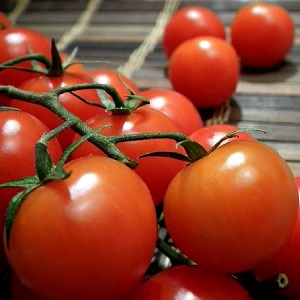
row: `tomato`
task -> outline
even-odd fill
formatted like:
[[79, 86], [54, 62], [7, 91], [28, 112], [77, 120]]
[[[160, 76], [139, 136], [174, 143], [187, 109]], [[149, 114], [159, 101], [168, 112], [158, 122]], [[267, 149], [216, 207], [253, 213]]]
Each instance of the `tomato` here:
[[[161, 132], [180, 132], [174, 124], [167, 116], [156, 110], [142, 107], [129, 114], [109, 114], [95, 116], [85, 122], [91, 128], [96, 129], [106, 125], [111, 125], [101, 130], [101, 134], [107, 136]], [[171, 158], [163, 157], [146, 157], [138, 160], [138, 167], [134, 170], [144, 181], [149, 188], [155, 204], [161, 203], [168, 185], [173, 178], [184, 166], [183, 162]], [[176, 144], [174, 140], [166, 139], [150, 139], [152, 140], [121, 142], [116, 146], [126, 155], [135, 161], [140, 155], [152, 152], [161, 151], [182, 152], [180, 149], [176, 150]], [[71, 156], [73, 158], [90, 155], [104, 155], [104, 153], [91, 143], [86, 141], [73, 152]], [[78, 139], [80, 135], [75, 135], [74, 141]]]
[[188, 6], [180, 8], [177, 12], [175, 12], [167, 24], [165, 30], [163, 34], [162, 41], [163, 49], [168, 58], [170, 57], [173, 51], [183, 42], [189, 39], [200, 36], [214, 36], [223, 39], [226, 37], [225, 33], [225, 29], [223, 24], [219, 17], [212, 11], [204, 7], [198, 6]]
[[[284, 288], [277, 291], [277, 294], [281, 296], [285, 299], [300, 299], [300, 290], [299, 286], [300, 278], [300, 259], [299, 255], [300, 249], [300, 215], [299, 213], [296, 225], [291, 235], [288, 240], [280, 250], [279, 252], [274, 255], [271, 259], [254, 270], [254, 272], [258, 280], [262, 280], [271, 278], [276, 276], [280, 273], [284, 273], [288, 278], [288, 285]], [[299, 196], [300, 198], [300, 177], [295, 178], [298, 189]]]
[[168, 72], [168, 76], [174, 89], [184, 95], [192, 101], [197, 108], [210, 108], [219, 106], [228, 100], [234, 92], [239, 78], [239, 62], [234, 48], [223, 40], [218, 38], [208, 37], [199, 37], [188, 40], [176, 48], [169, 61]]
[[11, 26], [11, 23], [9, 19], [4, 13], [0, 12], [0, 29], [5, 29]]
[[[50, 131], [43, 123], [33, 116], [24, 112], [11, 110], [0, 112], [0, 184], [27, 176], [32, 176], [36, 174], [35, 163], [35, 144], [45, 132]], [[14, 188], [0, 188], [0, 227], [3, 232], [4, 225], [4, 216], [6, 212], [7, 205], [11, 198], [20, 191], [20, 189]], [[49, 144], [49, 152], [54, 162], [57, 162], [61, 155], [62, 151], [57, 139], [53, 139]], [[1, 241], [0, 254], [0, 270], [3, 265], [4, 257], [3, 247]]]
[[153, 300], [170, 300], [179, 299], [186, 300], [191, 299], [195, 300], [206, 299], [223, 299], [250, 300], [251, 298], [248, 293], [234, 278], [229, 275], [219, 273], [204, 269], [200, 266], [194, 266], [181, 265], [169, 268], [155, 275], [139, 287], [127, 300], [138, 300], [142, 299]]
[[117, 91], [119, 93], [123, 100], [127, 99], [126, 95], [130, 95], [130, 92], [126, 86], [126, 85], [131, 89], [137, 94], [139, 94], [139, 90], [135, 82], [123, 74], [118, 74], [118, 72], [112, 70], [102, 69], [94, 69], [90, 71], [87, 73], [93, 78], [95, 82], [102, 84], [105, 84], [113, 86]]
[[292, 173], [284, 159], [271, 147], [256, 141], [246, 141], [238, 140], [222, 146], [203, 158], [191, 164], [178, 173], [172, 181], [167, 189], [164, 201], [164, 213], [166, 225], [171, 237], [178, 248], [193, 261], [208, 268], [227, 273], [236, 273], [250, 270], [268, 260], [283, 246], [295, 225], [298, 213], [298, 192]]
[[[51, 41], [45, 36], [38, 32], [28, 28], [18, 27], [10, 27], [4, 30], [0, 30], [0, 42], [1, 46], [0, 55], [0, 64], [4, 63], [9, 60], [13, 59], [29, 54], [29, 48], [34, 53], [41, 53], [45, 55], [49, 60], [51, 56]], [[0, 71], [0, 84], [4, 85], [8, 85], [19, 86], [23, 81], [31, 78], [35, 78], [40, 76], [40, 74], [10, 69], [7, 69]], [[27, 61], [15, 65], [15, 66], [24, 68], [31, 69], [31, 63]]]
[[287, 11], [283, 8], [275, 4], [267, 3], [251, 3], [251, 4], [243, 6], [236, 14], [231, 23], [231, 41], [241, 60], [244, 65], [257, 68], [265, 68], [274, 66], [280, 63], [284, 58], [292, 47], [295, 36], [295, 30], [293, 20]]
[[119, 299], [130, 291], [142, 280], [151, 260], [157, 237], [157, 229], [155, 209], [149, 191], [144, 183], [131, 169], [119, 162], [107, 157], [95, 156], [90, 156], [69, 162], [65, 167], [66, 172], [71, 172], [68, 178], [47, 183], [36, 189], [26, 197], [15, 218], [12, 228], [10, 239], [9, 250], [6, 246], [6, 254], [13, 271], [19, 279], [22, 285], [34, 293], [48, 299]]
[[[89, 83], [93, 82], [92, 78], [86, 74], [82, 73], [74, 73], [66, 71], [60, 76], [41, 76], [38, 78], [26, 81], [20, 86], [20, 89], [36, 92], [48, 92], [56, 88], [78, 84]], [[83, 121], [101, 112], [104, 113], [104, 109], [89, 105], [85, 103], [70, 93], [64, 93], [59, 96], [59, 101], [64, 107]], [[62, 124], [62, 121], [53, 113], [45, 107], [26, 102], [20, 100], [12, 99], [10, 105], [34, 115], [46, 124], [51, 130]], [[78, 91], [74, 93], [91, 102], [97, 103], [101, 102], [95, 89], [82, 90]], [[64, 149], [71, 144], [74, 134], [73, 130], [67, 129], [58, 136], [58, 140]]]
[[[237, 126], [228, 124], [214, 124], [216, 125], [211, 125], [200, 128], [189, 135], [189, 137], [191, 140], [196, 142], [203, 146], [206, 150], [208, 150], [213, 146], [222, 138], [228, 134], [239, 129]], [[235, 140], [255, 140], [255, 139], [252, 135], [247, 132], [241, 132], [236, 137], [225, 140], [222, 144], [222, 145], [228, 142]]]
[[200, 128], [204, 125], [201, 117], [197, 109], [191, 101], [183, 95], [173, 90], [169, 89], [163, 89], [153, 88], [142, 91], [138, 94], [143, 97], [144, 97], [150, 101], [150, 107], [156, 109], [160, 111], [166, 115], [174, 122], [181, 132], [187, 135]]

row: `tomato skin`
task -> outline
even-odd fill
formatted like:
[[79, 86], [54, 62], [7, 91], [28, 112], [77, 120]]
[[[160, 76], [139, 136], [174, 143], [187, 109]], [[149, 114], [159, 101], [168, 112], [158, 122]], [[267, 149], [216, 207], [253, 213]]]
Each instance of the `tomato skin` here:
[[132, 80], [123, 74], [120, 73], [120, 79], [118, 73], [118, 72], [112, 70], [104, 69], [94, 69], [87, 72], [94, 80], [97, 83], [110, 85], [114, 87], [120, 95], [123, 100], [127, 99], [126, 95], [130, 95], [130, 92], [125, 85], [126, 85], [131, 89], [135, 92], [133, 93], [139, 94], [139, 89], [133, 80]]
[[[35, 163], [35, 144], [45, 132], [49, 132], [49, 130], [43, 123], [33, 116], [21, 111], [1, 111], [0, 116], [0, 183], [5, 183], [10, 181], [28, 176], [32, 176], [36, 174]], [[18, 188], [0, 188], [0, 228], [3, 232], [4, 224], [4, 218], [7, 206], [12, 197], [22, 190]], [[63, 153], [57, 139], [53, 139], [49, 144], [49, 153], [55, 164]], [[0, 270], [5, 262], [3, 246], [1, 241], [0, 252]]]
[[[300, 290], [299, 286], [300, 278], [300, 259], [299, 255], [300, 247], [300, 214], [299, 212], [296, 225], [291, 235], [288, 240], [280, 250], [279, 252], [274, 255], [271, 259], [254, 270], [255, 275], [258, 280], [263, 280], [271, 278], [276, 276], [280, 273], [284, 273], [288, 278], [288, 284], [284, 289], [279, 289], [276, 293], [285, 299], [299, 299], [300, 295]], [[300, 177], [296, 177], [295, 180], [298, 188], [299, 198], [300, 200]]]
[[204, 7], [198, 6], [187, 6], [182, 8], [175, 12], [167, 24], [163, 36], [162, 41], [163, 49], [167, 57], [170, 57], [173, 52], [179, 45], [185, 41], [195, 37], [202, 36], [214, 36], [225, 40], [225, 30], [224, 26], [222, 22], [217, 15], [212, 11]]
[[[74, 73], [65, 71], [61, 76], [41, 76], [38, 78], [26, 81], [20, 86], [20, 89], [36, 92], [49, 92], [53, 89], [60, 87], [93, 82], [92, 78], [86, 74], [82, 73]], [[59, 101], [64, 107], [83, 121], [99, 113], [104, 113], [104, 109], [96, 107], [86, 104], [70, 93], [64, 93], [59, 96]], [[53, 129], [62, 124], [62, 120], [57, 116], [45, 107], [15, 99], [12, 99], [10, 105], [35, 116], [43, 122], [51, 129]], [[100, 102], [97, 92], [93, 88], [88, 90], [83, 90], [77, 91], [74, 93], [91, 102], [98, 103]], [[73, 129], [67, 129], [58, 136], [58, 139], [64, 150], [70, 144], [74, 135]]]
[[231, 24], [231, 42], [238, 54], [243, 64], [247, 66], [258, 68], [265, 68], [275, 66], [281, 62], [293, 45], [295, 30], [292, 18], [286, 10], [278, 5], [267, 3], [254, 3], [242, 7], [236, 14]]
[[264, 144], [254, 141], [235, 141], [221, 146], [207, 156], [191, 164], [177, 174], [170, 184], [166, 193], [164, 201], [164, 214], [167, 228], [173, 241], [181, 251], [198, 264], [219, 271], [229, 273], [236, 273], [250, 270], [268, 260], [283, 246], [295, 225], [298, 213], [298, 193], [292, 173], [287, 164], [276, 151]]
[[[111, 125], [101, 130], [102, 135], [108, 136], [160, 132], [179, 132], [179, 130], [167, 116], [156, 110], [146, 107], [142, 107], [129, 114], [123, 115], [118, 114], [114, 115], [108, 114], [95, 116], [85, 122], [91, 129], [96, 129], [106, 125]], [[138, 165], [134, 170], [144, 181], [150, 190], [154, 203], [157, 204], [161, 203], [168, 185], [175, 175], [184, 167], [185, 163], [171, 158], [161, 157], [146, 157], [138, 160]], [[176, 144], [174, 140], [166, 139], [153, 139], [149, 140], [124, 142], [117, 144], [118, 149], [133, 160], [137, 161], [138, 156], [151, 152], [162, 151], [170, 151], [183, 153], [182, 149], [176, 149]], [[102, 151], [88, 141], [86, 141], [72, 153], [71, 158], [75, 158], [90, 155], [105, 155]], [[80, 136], [76, 134], [73, 141], [77, 140]]]
[[130, 169], [124, 165], [107, 157], [95, 156], [90, 156], [69, 162], [65, 167], [66, 171], [72, 173], [67, 179], [50, 182], [34, 190], [24, 201], [17, 214], [11, 231], [10, 246], [6, 253], [12, 269], [25, 287], [40, 296], [49, 299], [119, 299], [137, 285], [142, 279], [150, 263], [155, 246], [157, 235], [157, 228], [155, 210], [149, 191], [141, 179]]
[[153, 300], [170, 300], [177, 299], [186, 300], [190, 299], [197, 300], [206, 299], [204, 300], [215, 299], [250, 300], [251, 298], [246, 290], [230, 276], [226, 274], [223, 274], [204, 269], [200, 266], [194, 266], [180, 265], [178, 266], [169, 268], [155, 275], [139, 287], [127, 300], [138, 300], [142, 299]]
[[235, 91], [239, 76], [240, 71], [239, 62], [234, 48], [223, 40], [218, 38], [206, 36], [194, 38], [185, 42], [178, 46], [170, 58], [168, 69], [168, 76], [174, 89], [184, 95], [192, 101], [197, 108], [212, 108], [217, 107], [226, 102], [232, 95]]
[[[0, 42], [1, 46], [0, 55], [0, 64], [12, 59], [23, 56], [29, 54], [28, 48], [29, 46], [33, 53], [41, 53], [45, 55], [49, 60], [51, 56], [51, 41], [47, 37], [36, 31], [32, 30], [28, 28], [18, 27], [9, 27], [4, 30], [0, 30]], [[12, 85], [18, 87], [22, 82], [31, 78], [35, 78], [41, 75], [37, 73], [33, 73], [10, 69], [7, 69], [0, 72], [0, 84], [5, 85]], [[27, 61], [15, 65], [15, 66], [27, 68], [31, 69], [31, 63]]]
[[170, 89], [151, 88], [143, 91], [138, 94], [143, 97], [144, 97], [150, 101], [149, 107], [159, 110], [170, 118], [180, 130], [183, 134], [188, 135], [199, 128], [203, 127], [203, 122], [199, 112], [192, 102], [190, 100], [180, 93]]
[[[216, 125], [211, 125], [200, 128], [189, 135], [189, 137], [191, 140], [196, 142], [203, 146], [206, 150], [208, 150], [218, 142], [221, 138], [230, 133], [234, 131], [239, 129], [237, 126], [228, 124], [214, 124]], [[231, 138], [224, 141], [221, 145], [236, 140], [253, 140], [254, 142], [255, 138], [252, 135], [246, 132], [240, 132], [237, 137]]]

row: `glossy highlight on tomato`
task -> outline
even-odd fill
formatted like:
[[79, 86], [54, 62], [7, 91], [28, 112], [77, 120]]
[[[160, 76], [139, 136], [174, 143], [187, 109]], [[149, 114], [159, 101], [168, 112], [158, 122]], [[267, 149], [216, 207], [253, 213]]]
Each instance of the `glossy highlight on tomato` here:
[[151, 300], [172, 300], [176, 299], [185, 300], [191, 299], [195, 300], [210, 299], [251, 300], [251, 298], [247, 291], [231, 276], [205, 269], [200, 266], [195, 266], [179, 265], [162, 271], [152, 277], [144, 283], [129, 297], [125, 300], [140, 300], [144, 299]]
[[150, 88], [139, 93], [139, 95], [145, 98], [150, 101], [149, 106], [154, 109], [160, 111], [169, 117], [175, 124], [183, 134], [188, 135], [194, 131], [198, 129], [203, 127], [203, 121], [199, 112], [193, 103], [186, 97], [180, 93], [170, 89]]
[[14, 220], [10, 237], [9, 249], [6, 243], [6, 254], [13, 271], [24, 287], [41, 298], [62, 300], [69, 299], [120, 299], [129, 292], [142, 280], [151, 260], [157, 237], [157, 227], [155, 210], [151, 196], [145, 184], [131, 169], [119, 162], [108, 157], [91, 156], [75, 160], [65, 166], [66, 172], [71, 172], [68, 178], [47, 183], [37, 188], [25, 198]]
[[215, 12], [207, 8], [199, 6], [186, 6], [181, 8], [173, 14], [171, 18], [167, 24], [163, 35], [162, 40], [163, 49], [167, 57], [170, 57], [174, 50], [182, 43], [187, 40], [191, 39], [195, 37], [204, 36], [212, 36], [220, 38], [225, 40], [226, 36], [225, 31], [225, 27], [222, 21]]
[[197, 37], [189, 40], [179, 45], [170, 58], [168, 66], [168, 77], [174, 89], [184, 95], [192, 101], [197, 108], [216, 108], [228, 101], [235, 91], [240, 72], [240, 67], [237, 55], [233, 47], [229, 43], [219, 38], [207, 36], [203, 37]]
[[294, 21], [288, 12], [282, 7], [275, 4], [262, 2], [260, 3], [252, 3], [244, 6], [239, 10], [237, 12], [231, 23], [231, 42], [240, 57], [242, 64], [250, 67], [259, 68], [268, 68], [278, 65], [284, 58], [292, 47], [295, 36], [295, 32]]
[[236, 273], [250, 270], [267, 261], [284, 245], [295, 226], [299, 209], [298, 192], [292, 172], [282, 157], [272, 148], [256, 141], [241, 141], [237, 140], [223, 145], [205, 157], [191, 164], [178, 173], [168, 187], [164, 201], [164, 213], [166, 226], [172, 239], [179, 249], [193, 261], [208, 268], [227, 273]]

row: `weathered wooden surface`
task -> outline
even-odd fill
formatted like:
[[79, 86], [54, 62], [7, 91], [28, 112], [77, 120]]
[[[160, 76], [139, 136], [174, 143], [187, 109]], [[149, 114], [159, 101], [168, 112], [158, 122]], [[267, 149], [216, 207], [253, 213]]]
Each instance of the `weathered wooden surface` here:
[[[243, 71], [235, 94], [232, 100], [229, 122], [242, 127], [253, 127], [267, 130], [267, 135], [257, 134], [257, 138], [264, 141], [274, 147], [288, 162], [295, 176], [300, 176], [300, 34], [300, 1], [294, 0], [270, 1], [279, 4], [289, 10], [297, 27], [295, 43], [284, 64], [275, 70], [266, 72], [249, 72]], [[78, 59], [84, 61], [102, 61], [95, 63], [85, 63], [87, 70], [96, 67], [116, 69], [126, 63], [130, 55], [143, 41], [153, 28], [160, 12], [164, 6], [164, 0], [104, 0], [99, 2], [99, 6], [93, 14], [87, 27], [66, 47], [65, 51], [70, 52], [75, 46], [79, 46]], [[26, 9], [17, 20], [16, 25], [25, 26], [38, 30], [50, 37], [59, 40], [65, 33], [70, 31], [86, 7], [88, 1], [60, 0], [51, 1], [45, 0], [32, 0]], [[167, 61], [158, 42], [153, 51], [149, 53], [141, 67], [132, 73], [132, 77], [140, 88], [159, 87], [172, 87], [165, 75], [165, 69]], [[201, 5], [212, 9], [219, 15], [228, 29], [234, 14], [246, 1], [228, 0], [202, 0], [184, 1], [180, 5]], [[6, 4], [1, 0], [2, 9], [9, 13], [14, 9], [17, 1], [10, 1]]]

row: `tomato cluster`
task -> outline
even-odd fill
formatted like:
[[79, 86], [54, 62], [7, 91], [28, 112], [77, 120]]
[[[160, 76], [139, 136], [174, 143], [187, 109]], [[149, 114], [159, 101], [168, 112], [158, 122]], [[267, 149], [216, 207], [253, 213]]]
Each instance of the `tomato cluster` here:
[[228, 101], [234, 93], [239, 79], [241, 66], [261, 69], [279, 66], [293, 45], [295, 32], [293, 20], [285, 9], [277, 5], [266, 3], [253, 3], [245, 6], [237, 11], [230, 25], [228, 37], [225, 32], [225, 27], [216, 13], [204, 7], [196, 6], [187, 6], [180, 9], [172, 16], [165, 29], [162, 41], [163, 49], [168, 59], [168, 77], [174, 89], [184, 94], [199, 108], [216, 108]]
[[[115, 71], [96, 68], [88, 71], [73, 56], [57, 51], [55, 43], [38, 32], [13, 26], [0, 16], [0, 40], [4, 53], [1, 57], [0, 84], [0, 165], [0, 226], [4, 233], [0, 251], [0, 297], [7, 291], [10, 300], [83, 299], [140, 300], [147, 299], [255, 299], [265, 293], [269, 295], [281, 294], [285, 297], [299, 297], [299, 200], [300, 188], [299, 179], [294, 177], [285, 160], [272, 148], [258, 141], [249, 132], [228, 124], [206, 126], [198, 108], [218, 107], [228, 100], [234, 92], [239, 78], [240, 63], [261, 68], [266, 65], [248, 63], [236, 43], [236, 39], [242, 43], [234, 28], [246, 30], [239, 22], [260, 23], [248, 16], [239, 19], [240, 11], [232, 25], [232, 44], [227, 42], [223, 24], [213, 11], [199, 7], [185, 7], [173, 16], [167, 26], [162, 42], [168, 59], [168, 75], [174, 89], [140, 89], [133, 80]], [[281, 272], [288, 276], [289, 286], [278, 292], [275, 288], [265, 289], [266, 283], [278, 277]], [[267, 66], [279, 63], [291, 45], [288, 41], [284, 48], [278, 39], [281, 48]], [[261, 11], [276, 12], [273, 23], [278, 23], [277, 14], [285, 20], [278, 8], [268, 4], [259, 4]], [[264, 60], [258, 53], [254, 61]], [[251, 48], [255, 53], [264, 50]], [[292, 26], [286, 29], [292, 34]]]

